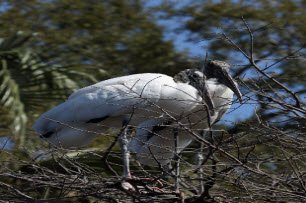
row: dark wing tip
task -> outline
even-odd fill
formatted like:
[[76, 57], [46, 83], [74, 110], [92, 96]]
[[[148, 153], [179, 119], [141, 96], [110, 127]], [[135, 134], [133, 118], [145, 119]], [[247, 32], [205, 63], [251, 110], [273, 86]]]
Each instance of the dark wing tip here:
[[97, 123], [101, 122], [106, 119], [110, 117], [108, 116], [102, 116], [104, 117], [95, 118], [91, 119], [85, 122], [88, 123]]
[[50, 138], [54, 132], [52, 131], [50, 131], [46, 133], [40, 135], [40, 138]]

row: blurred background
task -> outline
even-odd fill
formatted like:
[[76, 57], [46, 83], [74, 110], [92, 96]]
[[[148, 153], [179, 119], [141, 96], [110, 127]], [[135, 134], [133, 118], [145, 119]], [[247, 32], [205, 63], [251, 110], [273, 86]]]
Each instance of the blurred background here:
[[[287, 133], [286, 137], [303, 137], [301, 143], [305, 143], [305, 121], [306, 69], [305, 65], [306, 1], [302, 0], [195, 0], [154, 0], [104, 0], [0, 0], [0, 7], [0, 141], [0, 158], [3, 162], [1, 172], [21, 167], [19, 163], [13, 163], [12, 159], [30, 160], [37, 152], [48, 148], [47, 144], [40, 141], [31, 128], [34, 121], [41, 113], [63, 101], [75, 90], [102, 80], [123, 75], [148, 72], [163, 73], [172, 76], [184, 68], [202, 68], [206, 54], [209, 59], [225, 60], [232, 65], [232, 73], [239, 82], [244, 96], [244, 104], [234, 104], [229, 112], [219, 124], [220, 128], [227, 129], [229, 134], [236, 135], [243, 132], [252, 138], [273, 133], [269, 131], [256, 131], [263, 123], [278, 130], [279, 134]], [[291, 147], [301, 151], [291, 151], [287, 156], [304, 155], [297, 165], [284, 169], [286, 163], [274, 164], [282, 155], [270, 153], [274, 146], [277, 151], [281, 145], [263, 146], [261, 141], [252, 145], [258, 150], [256, 157], [264, 153], [273, 160], [264, 167], [276, 176], [295, 176], [294, 180], [299, 179], [301, 186], [287, 186], [301, 196], [305, 188], [305, 145]], [[89, 147], [99, 147], [104, 150], [110, 143], [106, 138], [99, 138]], [[252, 54], [260, 70], [253, 67], [238, 47], [248, 54]], [[250, 26], [255, 43], [250, 44], [250, 36], [245, 21]], [[292, 168], [300, 172], [289, 172]]]

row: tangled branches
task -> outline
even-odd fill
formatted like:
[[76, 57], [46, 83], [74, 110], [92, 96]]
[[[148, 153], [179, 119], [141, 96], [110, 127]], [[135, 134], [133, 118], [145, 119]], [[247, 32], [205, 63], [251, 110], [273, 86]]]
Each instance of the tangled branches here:
[[220, 39], [227, 41], [232, 47], [240, 52], [248, 62], [244, 69], [252, 69], [256, 77], [238, 78], [243, 90], [245, 104], [257, 104], [253, 117], [228, 128], [220, 127], [224, 130], [212, 129], [205, 133], [181, 126], [186, 134], [194, 138], [194, 142], [183, 151], [174, 151], [175, 158], [169, 168], [160, 164], [150, 167], [140, 165], [136, 159], [132, 160], [132, 174], [136, 177], [128, 182], [134, 190], [125, 189], [122, 183], [121, 171], [122, 166], [118, 144], [118, 136], [113, 136], [108, 146], [104, 150], [98, 149], [74, 151], [66, 151], [54, 148], [48, 159], [38, 161], [27, 157], [23, 159], [11, 152], [2, 151], [0, 155], [5, 158], [0, 174], [0, 191], [1, 201], [28, 202], [39, 200], [47, 201], [58, 200], [69, 201], [142, 202], [242, 202], [265, 201], [278, 202], [282, 201], [295, 202], [306, 202], [306, 117], [305, 99], [303, 93], [294, 92], [282, 81], [268, 71], [290, 58], [296, 58], [301, 55], [301, 48], [273, 61], [264, 68], [258, 61], [263, 60], [256, 58], [254, 47], [255, 40], [254, 35], [258, 30], [253, 31], [247, 22], [242, 18], [249, 40], [249, 48], [245, 50], [237, 44], [225, 33], [220, 34]]

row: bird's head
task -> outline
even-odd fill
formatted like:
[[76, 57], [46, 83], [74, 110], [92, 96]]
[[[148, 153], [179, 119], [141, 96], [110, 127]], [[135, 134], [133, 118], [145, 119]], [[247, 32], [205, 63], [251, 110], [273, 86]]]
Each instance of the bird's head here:
[[230, 68], [230, 66], [228, 63], [221, 61], [215, 60], [211, 60], [206, 63], [204, 68], [203, 71], [203, 72], [207, 79], [214, 78], [220, 83], [223, 84], [232, 90], [238, 98], [240, 102], [241, 104], [242, 102], [242, 95], [238, 87], [238, 85], [236, 81], [232, 78], [229, 72]]
[[173, 79], [174, 79], [175, 82], [185, 83], [189, 84], [194, 87], [198, 90], [200, 95], [206, 104], [207, 104], [208, 108], [211, 112], [211, 114], [214, 114], [214, 105], [211, 96], [210, 96], [206, 82], [206, 77], [203, 72], [197, 69], [188, 69], [184, 70], [175, 75]]
[[187, 83], [194, 86], [194, 84], [198, 84], [205, 80], [206, 78], [204, 74], [200, 70], [194, 69], [187, 69], [180, 72], [173, 77], [175, 82]]

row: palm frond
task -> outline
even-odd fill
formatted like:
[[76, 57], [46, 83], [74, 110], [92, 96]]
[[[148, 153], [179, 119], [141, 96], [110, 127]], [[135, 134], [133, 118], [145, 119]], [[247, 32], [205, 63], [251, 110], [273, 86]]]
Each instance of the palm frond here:
[[74, 89], [78, 88], [83, 81], [87, 81], [96, 82], [96, 80], [89, 72], [83, 71], [81, 67], [65, 66], [55, 63], [50, 59], [46, 61], [41, 59], [34, 51], [24, 44], [31, 39], [32, 35], [19, 32], [13, 36], [6, 38], [0, 40], [0, 114], [2, 123], [6, 123], [7, 128], [2, 125], [0, 129], [0, 135], [8, 135], [13, 137], [19, 146], [25, 145], [25, 139], [28, 120], [32, 120], [39, 114], [51, 106], [55, 102], [65, 99]]

